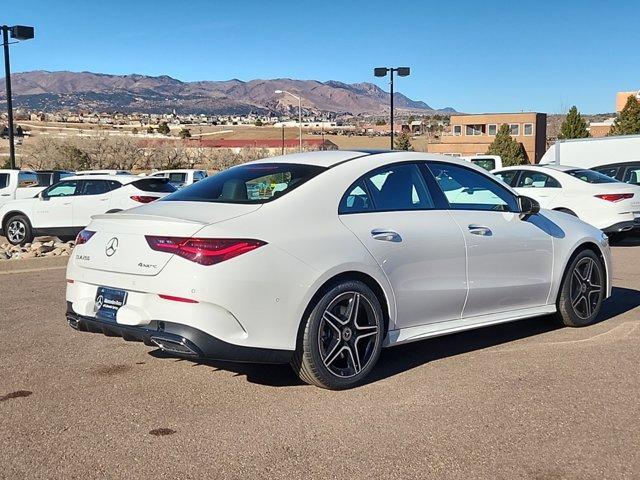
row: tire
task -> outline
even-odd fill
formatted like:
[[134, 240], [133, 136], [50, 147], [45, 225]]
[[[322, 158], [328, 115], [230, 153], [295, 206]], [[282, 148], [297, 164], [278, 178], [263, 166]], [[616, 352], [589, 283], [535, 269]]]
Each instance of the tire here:
[[23, 245], [27, 243], [31, 243], [34, 239], [33, 230], [29, 220], [25, 215], [17, 214], [10, 217], [5, 223], [4, 228], [4, 232], [7, 239], [12, 245]]
[[605, 294], [606, 282], [605, 270], [601, 259], [591, 250], [583, 250], [573, 258], [566, 269], [557, 303], [558, 314], [559, 320], [567, 327], [582, 327], [594, 323], [600, 311]]
[[[384, 336], [384, 318], [380, 303], [373, 291], [361, 281], [343, 281], [328, 289], [317, 301], [302, 326], [301, 338], [291, 363], [292, 368], [304, 382], [323, 388], [337, 390], [351, 388], [359, 384], [372, 370], [379, 358]], [[357, 307], [353, 316], [353, 304]]]

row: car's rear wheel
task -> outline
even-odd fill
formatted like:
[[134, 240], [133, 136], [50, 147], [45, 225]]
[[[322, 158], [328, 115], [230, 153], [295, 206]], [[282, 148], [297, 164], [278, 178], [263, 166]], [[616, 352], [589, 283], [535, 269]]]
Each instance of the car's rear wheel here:
[[384, 326], [383, 315], [379, 300], [368, 286], [358, 281], [344, 281], [327, 290], [314, 305], [303, 326], [302, 336], [292, 362], [292, 367], [304, 382], [324, 388], [336, 390], [350, 388], [357, 385], [371, 372], [379, 357], [384, 336]]
[[27, 217], [23, 215], [14, 215], [5, 222], [4, 230], [8, 241], [13, 245], [23, 245], [32, 242], [34, 237], [31, 225]]
[[605, 294], [606, 283], [605, 272], [602, 260], [591, 250], [583, 250], [575, 256], [569, 265], [565, 273], [557, 305], [560, 320], [565, 326], [578, 327], [590, 325], [595, 321], [600, 311]]

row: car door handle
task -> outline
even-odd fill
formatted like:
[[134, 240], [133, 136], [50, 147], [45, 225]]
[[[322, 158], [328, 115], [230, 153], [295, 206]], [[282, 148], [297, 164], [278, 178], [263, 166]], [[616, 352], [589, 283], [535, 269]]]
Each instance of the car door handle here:
[[6, 193], [8, 194], [0, 194], [0, 196], [10, 196], [10, 194]]
[[371, 231], [371, 236], [376, 240], [394, 242], [402, 242], [402, 237], [396, 231], [378, 228]]
[[104, 198], [100, 199], [100, 201], [104, 202], [109, 200], [109, 198]]
[[468, 228], [470, 233], [475, 235], [484, 236], [492, 236], [492, 232], [491, 229], [485, 226], [475, 225], [477, 224], [472, 224], [468, 226]]

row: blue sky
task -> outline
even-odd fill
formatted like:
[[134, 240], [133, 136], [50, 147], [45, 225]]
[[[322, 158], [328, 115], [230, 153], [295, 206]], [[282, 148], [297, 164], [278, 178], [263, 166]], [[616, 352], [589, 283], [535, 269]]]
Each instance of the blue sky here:
[[386, 89], [388, 84], [372, 76], [373, 66], [411, 66], [412, 75], [397, 81], [397, 90], [437, 108], [448, 106], [467, 112], [486, 112], [532, 110], [559, 114], [575, 103], [583, 113], [613, 112], [615, 91], [640, 89], [640, 0], [609, 1], [589, 0], [479, 1], [393, 1], [327, 0], [319, 2], [263, 0], [220, 1], [114, 0], [93, 1], [31, 0], [14, 4], [4, 22], [36, 26], [36, 39], [12, 46], [12, 71], [65, 70], [121, 74], [169, 75], [184, 81], [284, 77], [352, 82], [371, 81]]

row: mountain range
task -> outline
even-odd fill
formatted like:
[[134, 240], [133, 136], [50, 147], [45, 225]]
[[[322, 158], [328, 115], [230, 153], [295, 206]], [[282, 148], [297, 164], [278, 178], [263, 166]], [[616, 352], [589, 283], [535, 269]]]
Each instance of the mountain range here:
[[[337, 81], [296, 80], [283, 78], [271, 79], [184, 82], [168, 76], [124, 75], [113, 75], [88, 72], [50, 71], [32, 71], [12, 74], [12, 84], [14, 107], [23, 107], [31, 110], [54, 111], [64, 110], [77, 111], [164, 113], [175, 109], [178, 114], [238, 114], [297, 113], [297, 100], [286, 94], [274, 94], [276, 90], [286, 90], [301, 97], [303, 110], [307, 112], [342, 114], [382, 114], [389, 109], [390, 94], [371, 83], [366, 82], [349, 84]], [[398, 92], [393, 95], [396, 109], [418, 113], [455, 112], [451, 107], [436, 110], [423, 101], [415, 101]], [[3, 90], [0, 99], [6, 102]]]

